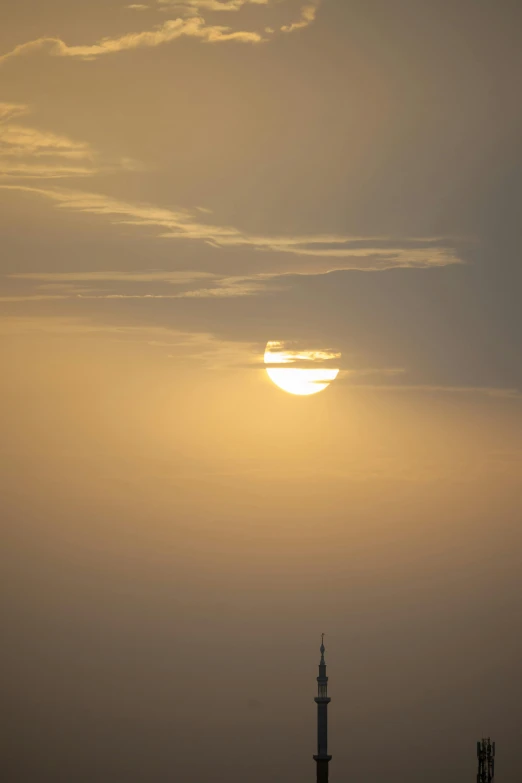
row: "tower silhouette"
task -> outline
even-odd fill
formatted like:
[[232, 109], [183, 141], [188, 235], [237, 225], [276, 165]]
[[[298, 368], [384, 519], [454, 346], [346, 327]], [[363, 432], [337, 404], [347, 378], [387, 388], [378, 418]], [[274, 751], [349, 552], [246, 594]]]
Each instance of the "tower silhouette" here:
[[315, 700], [317, 707], [317, 754], [313, 757], [316, 762], [316, 777], [317, 783], [328, 783], [329, 768], [328, 765], [332, 757], [327, 753], [327, 737], [328, 733], [327, 714], [327, 709], [328, 705], [331, 700], [327, 694], [327, 688], [328, 678], [326, 674], [326, 665], [324, 657], [325, 648], [324, 643], [324, 633], [322, 635], [320, 651], [321, 655], [319, 666], [319, 676], [317, 677], [318, 687], [318, 694]]
[[478, 764], [477, 783], [492, 783], [494, 772], [495, 742], [492, 742], [490, 738], [483, 738], [481, 741], [477, 742], [477, 752]]

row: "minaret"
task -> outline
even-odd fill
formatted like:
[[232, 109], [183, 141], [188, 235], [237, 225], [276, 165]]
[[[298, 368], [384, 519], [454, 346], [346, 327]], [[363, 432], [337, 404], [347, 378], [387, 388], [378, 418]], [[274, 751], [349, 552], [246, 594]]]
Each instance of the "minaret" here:
[[317, 677], [318, 687], [318, 695], [315, 699], [317, 706], [317, 717], [318, 743], [317, 754], [313, 757], [316, 762], [316, 777], [317, 783], [328, 783], [328, 764], [331, 758], [327, 751], [327, 707], [330, 700], [327, 694], [327, 688], [328, 678], [326, 674], [326, 665], [324, 657], [325, 648], [324, 645], [324, 634], [322, 634], [321, 647], [320, 646], [321, 657], [319, 665], [319, 676]]

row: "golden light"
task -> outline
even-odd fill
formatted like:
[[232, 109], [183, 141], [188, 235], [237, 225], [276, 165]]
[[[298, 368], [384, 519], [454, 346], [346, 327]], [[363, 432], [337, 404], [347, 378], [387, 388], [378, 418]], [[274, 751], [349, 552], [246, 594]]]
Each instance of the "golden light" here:
[[[314, 363], [321, 364], [340, 358], [340, 354], [325, 350], [291, 350], [285, 343], [277, 341], [269, 341], [265, 349], [264, 360], [267, 374], [272, 381], [281, 389], [294, 395], [307, 396], [315, 394], [325, 389], [338, 375], [339, 369], [326, 366], [318, 366], [312, 368], [305, 365]], [[287, 365], [304, 364], [304, 367], [289, 366]], [[280, 368], [271, 366], [281, 364], [286, 366]]]

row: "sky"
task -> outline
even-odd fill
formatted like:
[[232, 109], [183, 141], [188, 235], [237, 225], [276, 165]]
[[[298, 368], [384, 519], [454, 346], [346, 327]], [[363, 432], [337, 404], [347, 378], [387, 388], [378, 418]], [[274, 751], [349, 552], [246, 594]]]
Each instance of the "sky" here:
[[[520, 217], [522, 204], [521, 7], [515, 0], [160, 0], [127, 5], [113, 0], [10, 0], [3, 7], [0, 28], [0, 463], [4, 638], [2, 654], [8, 720], [3, 778], [10, 783], [135, 783], [182, 779], [188, 783], [314, 780], [316, 667], [324, 631], [329, 678], [331, 780], [459, 783], [476, 775], [476, 740], [489, 735], [497, 741], [497, 776], [507, 783], [518, 776], [522, 718], [520, 692], [522, 561], [522, 413]], [[330, 386], [310, 396], [291, 395], [270, 381], [263, 360], [267, 344], [288, 346], [291, 365], [339, 370]]]

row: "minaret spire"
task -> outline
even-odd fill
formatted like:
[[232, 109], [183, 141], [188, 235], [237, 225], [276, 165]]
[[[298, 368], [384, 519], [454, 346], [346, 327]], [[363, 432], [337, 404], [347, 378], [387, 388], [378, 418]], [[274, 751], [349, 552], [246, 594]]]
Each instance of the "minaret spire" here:
[[316, 762], [317, 783], [328, 783], [328, 764], [331, 758], [327, 751], [327, 707], [330, 700], [327, 694], [327, 688], [328, 678], [326, 674], [326, 665], [324, 656], [325, 650], [323, 633], [321, 637], [319, 672], [317, 679], [318, 685], [318, 694], [315, 700], [317, 707], [317, 732], [318, 743], [317, 754], [313, 757]]

